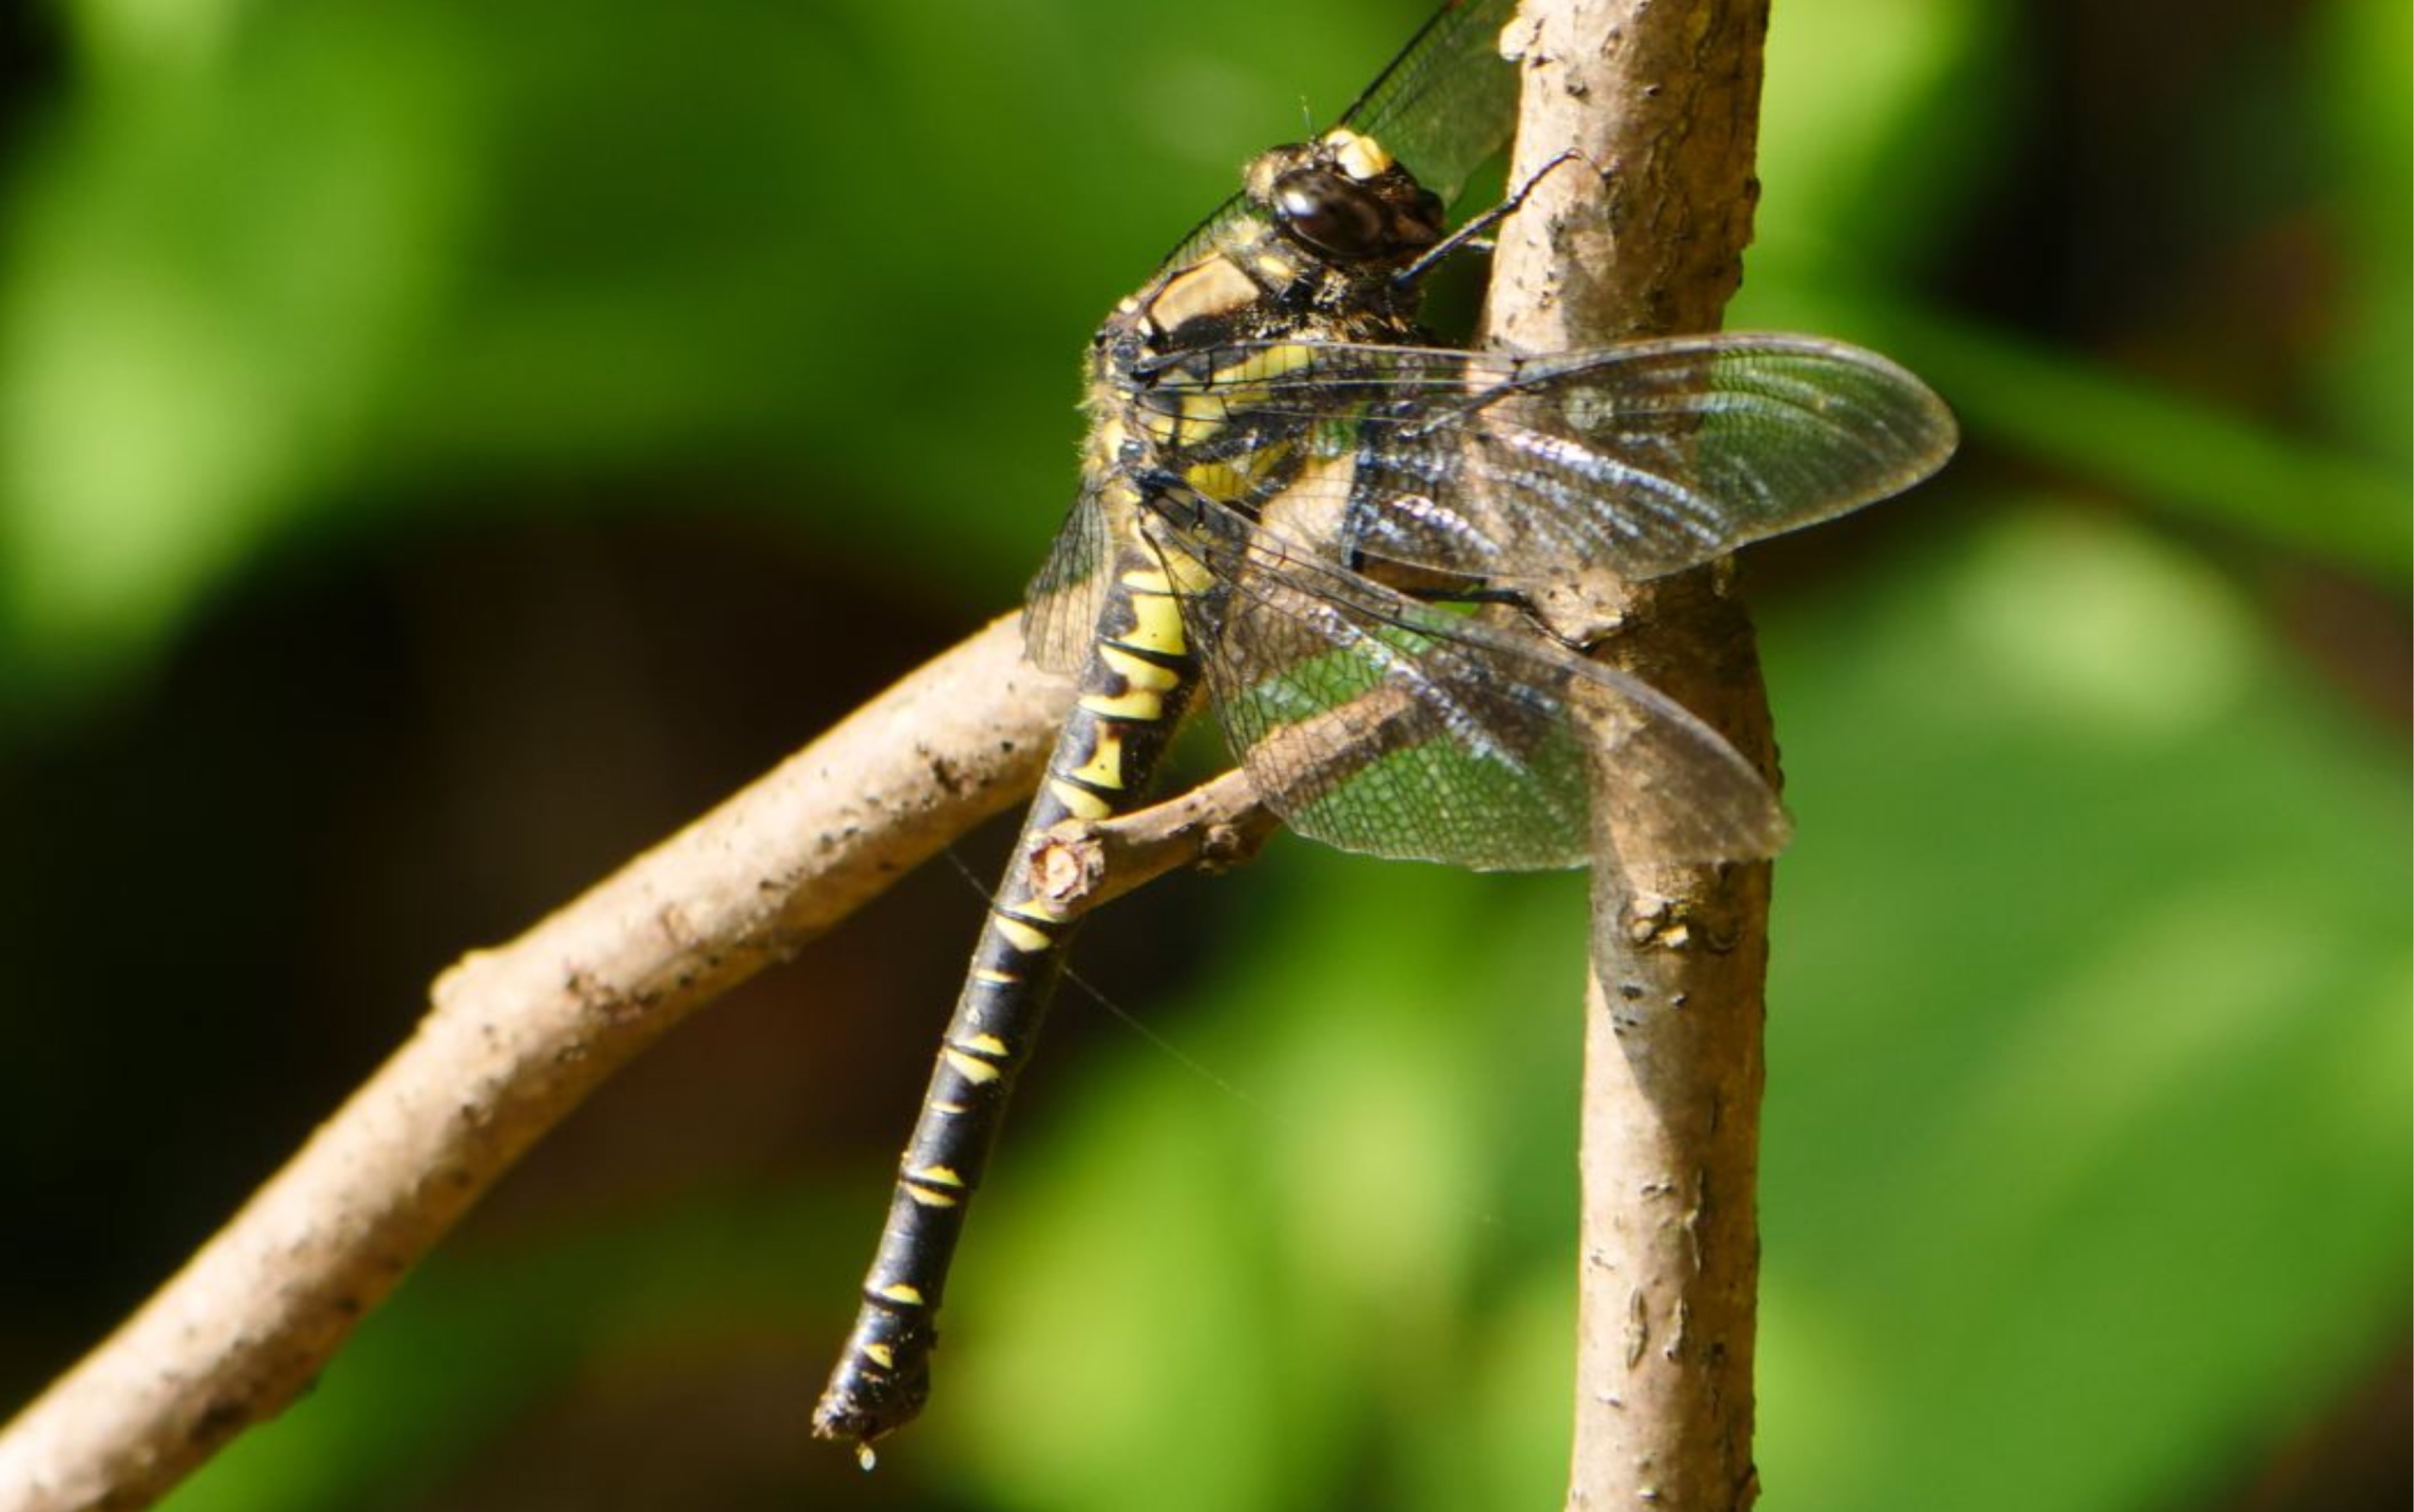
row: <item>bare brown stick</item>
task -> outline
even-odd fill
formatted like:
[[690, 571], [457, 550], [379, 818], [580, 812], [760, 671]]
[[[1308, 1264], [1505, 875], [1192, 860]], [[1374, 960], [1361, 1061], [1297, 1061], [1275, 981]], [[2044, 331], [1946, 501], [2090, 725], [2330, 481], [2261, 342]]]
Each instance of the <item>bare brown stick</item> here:
[[[1766, 864], [1677, 868], [1605, 831], [1597, 835], [1581, 1164], [1583, 1185], [1577, 1393], [1569, 1506], [1728, 1512], [1754, 1502], [1752, 1377], [1758, 1252], [1755, 1204], [1769, 868]], [[1572, 149], [1579, 163], [1549, 173], [1504, 230], [1495, 265], [1489, 329], [1497, 341], [1533, 352], [1590, 347], [1628, 337], [1712, 330], [1737, 283], [1757, 187], [1751, 172], [1766, 1], [1530, 0], [1509, 42], [1527, 68], [1513, 184]], [[1774, 745], [1749, 622], [1714, 571], [1655, 583], [1597, 585], [1601, 658], [1676, 696], [1774, 778]]]
[[1235, 770], [1175, 798], [1116, 818], [1096, 822], [1066, 821], [1045, 835], [1027, 857], [1034, 890], [1067, 919], [1076, 918], [1177, 869], [1192, 865], [1219, 869], [1249, 860], [1281, 826], [1280, 818], [1263, 806], [1246, 771]]
[[418, 1031], [200, 1252], [122, 1327], [0, 1433], [0, 1512], [133, 1509], [151, 1503], [242, 1430], [280, 1411], [317, 1374], [358, 1322], [528, 1146], [618, 1067], [690, 1011], [825, 930], [973, 824], [1029, 794], [1070, 691], [1022, 665], [1015, 624], [1004, 619], [912, 675], [773, 771], [512, 942], [462, 959], [439, 981]]

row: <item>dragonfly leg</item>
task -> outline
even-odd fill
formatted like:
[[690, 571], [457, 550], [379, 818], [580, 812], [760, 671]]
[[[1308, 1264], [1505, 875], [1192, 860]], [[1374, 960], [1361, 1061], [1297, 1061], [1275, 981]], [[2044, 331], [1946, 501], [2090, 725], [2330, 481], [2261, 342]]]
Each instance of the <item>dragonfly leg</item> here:
[[1572, 149], [1561, 153], [1541, 167], [1500, 202], [1478, 215], [1419, 256], [1416, 260], [1392, 277], [1394, 288], [1413, 290], [1446, 258], [1469, 249], [1490, 250], [1489, 232], [1519, 208], [1534, 188], [1552, 172], [1570, 162], [1584, 160], [1584, 155]]

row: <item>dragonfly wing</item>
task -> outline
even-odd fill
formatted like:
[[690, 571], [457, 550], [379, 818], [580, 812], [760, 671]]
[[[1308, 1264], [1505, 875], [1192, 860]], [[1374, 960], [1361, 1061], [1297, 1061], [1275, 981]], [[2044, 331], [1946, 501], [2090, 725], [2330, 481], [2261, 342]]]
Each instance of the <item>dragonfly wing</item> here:
[[[1699, 565], [1748, 544], [1844, 514], [1909, 487], [1942, 467], [1959, 438], [1950, 410], [1917, 379], [1878, 353], [1806, 337], [1741, 334], [1673, 338], [1536, 357], [1437, 349], [1321, 343], [1245, 397], [1253, 412], [1321, 417], [1308, 431], [1319, 457], [1349, 458], [1319, 480], [1344, 532], [1328, 552], [1336, 561], [1379, 560], [1498, 583], [1557, 579], [1583, 566], [1603, 566], [1639, 580]], [[1178, 408], [1201, 381], [1169, 372], [1144, 402]], [[1254, 351], [1244, 345], [1192, 362], [1194, 373], [1235, 371]]]
[[1455, 200], [1475, 170], [1507, 146], [1513, 128], [1519, 84], [1518, 72], [1500, 53], [1500, 36], [1515, 8], [1515, 0], [1460, 0], [1442, 8], [1343, 115], [1341, 124], [1378, 142], [1446, 203]]
[[1551, 576], [1572, 562], [1605, 565], [1630, 578], [1649, 578], [1702, 564], [1753, 542], [1825, 520], [1907, 489], [1948, 458], [1959, 435], [1949, 410], [1913, 375], [1878, 354], [1843, 344], [1798, 337], [1728, 336], [1656, 341], [1539, 359], [1478, 358], [1473, 374], [1480, 390], [1453, 415], [1388, 419], [1362, 438], [1357, 482], [1364, 518], [1386, 517], [1377, 500], [1395, 496], [1442, 457], [1460, 457], [1451, 495], [1491, 526], [1504, 576]]
[[1035, 666], [1062, 674], [1078, 675], [1087, 663], [1107, 587], [1108, 523], [1095, 494], [1085, 488], [1061, 527], [1044, 564], [1026, 592], [1021, 622], [1026, 656]]
[[1665, 860], [1707, 861], [1770, 856], [1783, 845], [1788, 826], [1774, 796], [1747, 760], [1686, 710], [1647, 685], [1519, 628], [1406, 597], [1234, 517], [1204, 531], [1185, 531], [1181, 548], [1208, 561], [1214, 583], [1190, 607], [1205, 651], [1206, 675], [1228, 741], [1267, 801], [1296, 831], [1347, 851], [1500, 871], [1583, 865], [1592, 854], [1587, 745], [1598, 742], [1611, 767], [1612, 833]]

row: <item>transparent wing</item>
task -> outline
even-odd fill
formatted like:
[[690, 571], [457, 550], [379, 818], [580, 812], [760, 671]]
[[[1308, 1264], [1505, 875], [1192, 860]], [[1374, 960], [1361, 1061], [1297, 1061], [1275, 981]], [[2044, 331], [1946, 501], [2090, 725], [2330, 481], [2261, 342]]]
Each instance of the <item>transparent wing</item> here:
[[1026, 655], [1036, 666], [1068, 675], [1078, 675], [1086, 666], [1107, 585], [1108, 523], [1094, 493], [1085, 487], [1060, 529], [1045, 562], [1026, 591], [1021, 622]]
[[[1669, 859], [1702, 861], [1767, 857], [1782, 846], [1789, 828], [1774, 796], [1750, 765], [1717, 734], [1658, 691], [1527, 632], [1408, 598], [1327, 562], [1208, 502], [1206, 526], [1178, 531], [1174, 546], [1208, 562], [1214, 585], [1184, 604], [1228, 741], [1269, 803], [1297, 831], [1348, 851], [1499, 871], [1583, 865], [1590, 857], [1586, 740], [1601, 741], [1612, 768], [1613, 831]], [[1577, 707], [1588, 708], [1590, 738], [1578, 731]]]
[[1341, 117], [1341, 124], [1376, 139], [1447, 204], [1456, 199], [1474, 171], [1508, 145], [1514, 125], [1518, 86], [1517, 70], [1499, 54], [1499, 36], [1515, 9], [1515, 0], [1459, 0], [1438, 11]]
[[1213, 391], [1234, 419], [1301, 427], [1317, 458], [1349, 462], [1317, 472], [1322, 516], [1338, 519], [1341, 540], [1309, 543], [1337, 562], [1372, 558], [1498, 582], [1561, 576], [1579, 565], [1603, 565], [1634, 579], [1695, 566], [1758, 540], [1833, 517], [1907, 488], [1943, 466], [1959, 438], [1949, 409], [1917, 379], [1882, 355], [1840, 343], [1784, 335], [1735, 334], [1630, 343], [1589, 352], [1535, 356], [1341, 343], [1288, 348], [1277, 378], [1238, 388], [1207, 376], [1237, 369], [1256, 348], [1237, 344], [1164, 372], [1137, 402], [1172, 413]]

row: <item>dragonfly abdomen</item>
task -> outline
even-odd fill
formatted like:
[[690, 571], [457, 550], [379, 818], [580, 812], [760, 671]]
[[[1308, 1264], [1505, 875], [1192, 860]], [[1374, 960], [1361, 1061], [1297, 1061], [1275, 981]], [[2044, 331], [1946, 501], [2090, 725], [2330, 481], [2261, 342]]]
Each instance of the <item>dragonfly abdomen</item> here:
[[1197, 666], [1180, 604], [1191, 569], [1135, 541], [1122, 546], [1076, 708], [1065, 724], [989, 912], [899, 1173], [880, 1246], [866, 1278], [855, 1328], [813, 1416], [816, 1435], [866, 1445], [914, 1418], [927, 1396], [937, 1310], [970, 1201], [981, 1183], [1017, 1075], [1032, 1050], [1063, 971], [1065, 953], [1079, 922], [1033, 890], [1025, 860], [1040, 838], [1065, 820], [1099, 821], [1139, 806], [1196, 682]]

